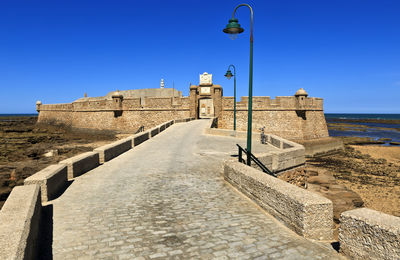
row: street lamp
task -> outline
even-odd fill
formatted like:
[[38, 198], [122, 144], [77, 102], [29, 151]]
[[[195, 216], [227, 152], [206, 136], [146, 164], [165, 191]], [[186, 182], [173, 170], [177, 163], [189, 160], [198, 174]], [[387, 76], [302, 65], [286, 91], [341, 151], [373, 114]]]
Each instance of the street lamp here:
[[232, 20], [230, 19], [228, 24], [223, 30], [223, 32], [229, 34], [231, 39], [235, 39], [238, 34], [243, 32], [244, 30], [240, 25], [235, 17], [235, 13], [238, 8], [244, 6], [249, 7], [251, 14], [251, 22], [250, 45], [250, 57], [249, 80], [249, 90], [248, 111], [248, 115], [247, 138], [247, 152], [248, 150], [247, 159], [247, 165], [251, 165], [250, 158], [251, 149], [252, 129], [252, 92], [253, 70], [253, 11], [250, 5], [246, 4], [241, 4], [236, 6], [233, 12]]
[[[231, 65], [228, 66], [228, 69], [225, 75], [224, 75], [229, 81], [231, 77], [234, 77], [234, 131], [236, 131], [236, 71], [235, 66], [231, 64]], [[234, 73], [233, 75], [229, 67], [233, 67]]]

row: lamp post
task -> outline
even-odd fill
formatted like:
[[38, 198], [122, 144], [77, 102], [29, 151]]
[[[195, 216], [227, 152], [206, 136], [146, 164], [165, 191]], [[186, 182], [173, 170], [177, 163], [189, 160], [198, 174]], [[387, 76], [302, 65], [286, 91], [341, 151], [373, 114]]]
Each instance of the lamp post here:
[[[251, 152], [252, 126], [252, 95], [253, 73], [253, 11], [250, 5], [246, 4], [241, 4], [236, 6], [233, 12], [232, 20], [230, 19], [228, 24], [223, 30], [223, 32], [228, 34], [232, 39], [236, 39], [237, 34], [241, 33], [245, 30], [238, 24], [238, 19], [235, 18], [235, 14], [236, 10], [240, 7], [245, 6], [249, 8], [251, 13], [251, 21], [250, 44], [250, 55], [249, 78], [249, 90], [248, 111], [248, 115], [247, 138], [247, 150], [250, 154]], [[247, 158], [247, 165], [251, 164], [249, 155], [248, 153]]]
[[[234, 124], [233, 128], [235, 132], [236, 130], [236, 71], [235, 66], [231, 64], [231, 65], [228, 66], [228, 69], [225, 75], [224, 75], [229, 81], [232, 76], [234, 77]], [[231, 72], [230, 67], [233, 67], [234, 73]]]

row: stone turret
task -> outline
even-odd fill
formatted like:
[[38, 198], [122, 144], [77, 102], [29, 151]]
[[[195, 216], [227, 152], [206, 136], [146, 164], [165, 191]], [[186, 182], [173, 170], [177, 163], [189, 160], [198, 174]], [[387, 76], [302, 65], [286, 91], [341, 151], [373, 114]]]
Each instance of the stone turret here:
[[296, 101], [296, 109], [299, 110], [304, 110], [306, 106], [306, 98], [308, 97], [308, 93], [302, 88], [301, 88], [295, 93]]
[[113, 103], [113, 108], [115, 117], [120, 116], [122, 113], [122, 107], [123, 95], [117, 89], [117, 91], [113, 93], [112, 97]]
[[41, 101], [37, 101], [36, 104], [36, 109], [38, 113], [40, 111], [40, 107], [42, 104], [42, 102]]

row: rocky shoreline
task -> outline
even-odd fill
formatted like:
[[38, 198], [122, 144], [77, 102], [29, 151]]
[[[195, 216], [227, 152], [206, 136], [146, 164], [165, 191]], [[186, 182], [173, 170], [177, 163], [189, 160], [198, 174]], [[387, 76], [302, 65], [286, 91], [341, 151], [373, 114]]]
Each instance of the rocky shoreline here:
[[23, 185], [23, 180], [38, 171], [50, 165], [83, 152], [90, 151], [97, 147], [116, 139], [116, 135], [109, 133], [82, 133], [74, 132], [67, 128], [54, 126], [36, 124], [38, 117], [18, 116], [13, 117], [0, 117], [0, 209], [14, 186]]
[[[343, 151], [332, 154], [322, 155], [307, 159], [306, 164], [304, 168], [286, 172], [279, 176], [279, 178], [305, 189], [315, 192], [329, 199], [333, 202], [334, 210], [334, 221], [336, 225], [335, 235], [337, 236], [337, 229], [340, 224], [339, 222], [340, 214], [344, 211], [359, 207], [367, 207], [373, 209], [392, 215], [400, 217], [400, 146], [389, 138], [382, 137], [377, 139], [368, 137], [348, 136], [343, 136], [339, 137], [334, 137], [342, 140], [345, 147]], [[355, 122], [385, 122], [392, 127], [395, 124], [400, 124], [400, 120], [361, 120], [339, 119], [340, 123], [328, 123], [329, 130], [340, 128], [341, 131], [354, 131], [354, 126], [360, 127], [360, 129], [374, 128], [369, 126], [354, 125]]]

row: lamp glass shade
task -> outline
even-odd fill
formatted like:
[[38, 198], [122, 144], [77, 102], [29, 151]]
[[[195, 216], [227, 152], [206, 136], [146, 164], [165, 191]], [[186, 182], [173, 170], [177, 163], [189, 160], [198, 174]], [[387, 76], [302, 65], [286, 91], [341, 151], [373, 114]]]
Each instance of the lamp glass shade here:
[[230, 78], [234, 76], [233, 75], [231, 71], [232, 70], [227, 70], [226, 74], [224, 75], [228, 80], [232, 79]]
[[223, 32], [229, 34], [230, 38], [236, 38], [237, 36], [237, 34], [241, 33], [245, 30], [238, 24], [238, 19], [234, 18], [232, 19], [230, 19], [229, 22], [223, 30]]

